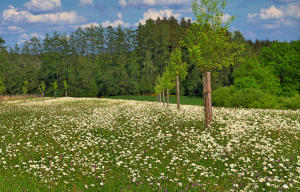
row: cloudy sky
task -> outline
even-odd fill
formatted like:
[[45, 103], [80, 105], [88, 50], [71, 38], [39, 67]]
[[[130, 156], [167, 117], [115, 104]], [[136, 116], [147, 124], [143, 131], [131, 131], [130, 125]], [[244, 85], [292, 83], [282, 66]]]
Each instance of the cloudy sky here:
[[[52, 33], [56, 31], [63, 33], [67, 33], [73, 31], [79, 26], [84, 27], [92, 25], [98, 26], [100, 24], [105, 27], [110, 25], [115, 26], [121, 25], [127, 27], [135, 27], [139, 22], [143, 23], [147, 18], [168, 17], [172, 15], [179, 19], [185, 16], [194, 20], [191, 8], [191, 0], [0, 0], [0, 37], [5, 39], [7, 45], [12, 46], [16, 43], [21, 43], [35, 36], [42, 39], [46, 33]], [[284, 41], [296, 40], [300, 39], [300, 0], [229, 0], [224, 15], [235, 15], [236, 19], [231, 26], [231, 30], [240, 30], [247, 40], [264, 39]]]

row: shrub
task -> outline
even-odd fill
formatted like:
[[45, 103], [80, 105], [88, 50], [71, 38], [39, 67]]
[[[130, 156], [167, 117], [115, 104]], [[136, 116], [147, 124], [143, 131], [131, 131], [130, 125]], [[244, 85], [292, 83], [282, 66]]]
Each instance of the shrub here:
[[214, 106], [227, 107], [231, 107], [230, 98], [232, 95], [234, 91], [234, 86], [229, 86], [231, 87], [221, 87], [217, 89], [212, 92], [212, 105]]
[[300, 95], [298, 94], [292, 97], [289, 97], [284, 99], [284, 106], [289, 109], [294, 109], [292, 110], [300, 109]]
[[229, 87], [225, 87], [219, 88], [213, 91], [212, 96], [213, 97], [212, 102], [213, 106], [232, 107], [256, 108], [271, 109], [300, 109], [300, 96], [298, 95], [293, 97], [287, 98], [280, 97], [264, 92], [261, 90], [253, 88], [248, 88], [238, 89], [234, 86]]

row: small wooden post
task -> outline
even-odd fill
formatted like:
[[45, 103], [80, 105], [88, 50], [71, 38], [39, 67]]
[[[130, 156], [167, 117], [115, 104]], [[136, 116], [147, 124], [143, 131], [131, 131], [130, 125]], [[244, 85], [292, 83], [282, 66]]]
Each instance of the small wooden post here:
[[180, 101], [179, 88], [179, 77], [177, 74], [176, 78], [176, 82], [177, 94], [177, 108], [180, 109]]

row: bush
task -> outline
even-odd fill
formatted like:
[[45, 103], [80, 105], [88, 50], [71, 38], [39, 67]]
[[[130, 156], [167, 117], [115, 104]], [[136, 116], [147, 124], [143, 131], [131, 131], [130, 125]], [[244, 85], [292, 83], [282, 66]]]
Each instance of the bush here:
[[294, 109], [292, 110], [300, 109], [300, 95], [298, 94], [292, 97], [284, 98], [284, 102], [283, 100], [284, 106], [288, 109]]
[[246, 76], [244, 77], [236, 78], [234, 81], [234, 83], [235, 87], [239, 89], [250, 88], [260, 88], [255, 78], [250, 76]]
[[300, 109], [300, 96], [298, 95], [290, 98], [286, 98], [280, 97], [266, 93], [261, 90], [253, 88], [238, 89], [234, 86], [229, 87], [224, 87], [216, 89], [212, 94], [212, 102], [213, 106], [232, 107], [256, 108], [269, 109]]
[[217, 89], [212, 92], [212, 104], [213, 106], [228, 107], [232, 107], [230, 101], [231, 100], [230, 98], [232, 95], [234, 91], [234, 86], [229, 86], [231, 87], [221, 87]]

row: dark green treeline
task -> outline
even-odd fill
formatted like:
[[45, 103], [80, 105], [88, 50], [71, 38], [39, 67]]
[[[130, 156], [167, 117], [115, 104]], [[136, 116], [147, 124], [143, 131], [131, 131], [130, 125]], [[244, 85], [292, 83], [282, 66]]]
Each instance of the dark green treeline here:
[[[168, 19], [147, 20], [145, 25], [139, 25], [136, 29], [119, 27], [115, 28], [92, 27], [83, 29], [79, 28], [74, 32], [68, 35], [59, 33], [47, 34], [44, 40], [33, 38], [21, 47], [8, 48], [3, 46], [5, 42], [0, 38], [0, 77], [4, 78], [6, 88], [6, 94], [21, 94], [24, 79], [29, 82], [28, 93], [39, 93], [38, 87], [43, 80], [46, 85], [46, 96], [54, 96], [53, 84], [56, 79], [58, 83], [57, 96], [63, 96], [63, 81], [68, 80], [68, 96], [93, 97], [116, 95], [127, 95], [150, 94], [154, 93], [154, 87], [157, 77], [163, 73], [164, 69], [168, 64], [170, 53], [176, 47], [180, 46], [191, 24], [190, 20], [183, 19], [178, 22], [173, 16]], [[232, 41], [237, 41], [246, 45], [247, 49], [243, 56], [247, 59], [245, 63], [238, 63], [234, 66], [220, 71], [213, 71], [212, 76], [212, 86], [213, 90], [226, 86], [236, 85], [237, 89], [251, 87], [264, 90], [270, 89], [271, 94], [286, 96], [292, 96], [299, 93], [299, 77], [297, 63], [300, 58], [296, 56], [299, 49], [299, 41], [288, 43], [284, 43], [265, 41], [246, 41], [240, 32], [236, 31], [231, 34]], [[182, 83], [181, 92], [185, 95], [197, 95], [202, 96], [202, 75], [198, 67], [190, 63], [187, 56], [189, 52], [182, 46], [183, 60], [189, 64], [187, 78]], [[266, 74], [271, 80], [273, 85], [261, 85], [261, 81], [270, 81], [262, 79]], [[262, 70], [260, 74], [256, 74], [256, 70]], [[284, 56], [287, 49], [290, 55]]]

